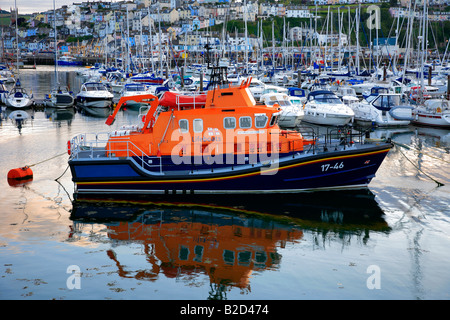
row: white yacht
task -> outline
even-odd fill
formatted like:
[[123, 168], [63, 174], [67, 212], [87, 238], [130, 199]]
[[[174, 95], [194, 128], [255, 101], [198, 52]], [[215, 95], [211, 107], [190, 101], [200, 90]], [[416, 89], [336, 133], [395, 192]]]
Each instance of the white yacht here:
[[355, 114], [355, 121], [365, 123], [369, 122], [373, 125], [381, 127], [392, 126], [405, 126], [409, 124], [413, 118], [412, 113], [413, 107], [409, 105], [401, 105], [401, 94], [381, 93], [378, 96], [370, 97], [359, 102], [349, 104]]
[[418, 105], [413, 111], [413, 123], [417, 124], [430, 126], [437, 127], [450, 128], [450, 101], [445, 99], [431, 99], [425, 101], [423, 105]]
[[[143, 83], [127, 83], [120, 92], [120, 96], [122, 97], [137, 96], [147, 94], [154, 94], [154, 90], [151, 90], [151, 86]], [[127, 108], [140, 108], [141, 104], [132, 100], [128, 100], [126, 103]]]
[[9, 93], [5, 95], [4, 102], [7, 107], [20, 109], [23, 108], [27, 108], [31, 106], [34, 102], [33, 98], [33, 94], [28, 94], [26, 90], [21, 86], [20, 81], [18, 78], [14, 86]]
[[74, 104], [75, 100], [72, 92], [65, 86], [58, 85], [58, 86], [52, 89], [49, 94], [47, 94], [43, 102], [46, 106], [50, 107], [61, 108], [65, 108], [72, 107]]
[[333, 92], [324, 90], [320, 90], [316, 91], [313, 91], [308, 94], [307, 100], [305, 105], [303, 121], [321, 125], [342, 126], [348, 124], [353, 118], [355, 114], [351, 108], [343, 104], [343, 103]]
[[278, 123], [280, 127], [293, 128], [299, 125], [304, 115], [303, 109], [298, 105], [293, 104], [290, 99], [291, 97], [284, 93], [269, 93], [261, 96], [260, 101], [269, 107], [276, 107], [280, 108], [280, 114], [278, 118]]
[[77, 104], [88, 107], [93, 107], [100, 108], [109, 107], [112, 103], [114, 95], [110, 92], [105, 84], [100, 82], [87, 82], [82, 85], [80, 91], [76, 96], [76, 100]]

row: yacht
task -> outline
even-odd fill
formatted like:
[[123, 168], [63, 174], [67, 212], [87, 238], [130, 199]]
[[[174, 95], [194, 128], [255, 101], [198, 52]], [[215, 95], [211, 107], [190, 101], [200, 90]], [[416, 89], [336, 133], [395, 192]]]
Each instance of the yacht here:
[[5, 97], [4, 102], [7, 107], [20, 109], [21, 108], [27, 108], [33, 105], [34, 101], [33, 98], [33, 94], [28, 94], [26, 90], [21, 86], [20, 81], [18, 78], [14, 86], [11, 90]]
[[299, 125], [304, 115], [303, 109], [298, 105], [294, 105], [291, 101], [291, 97], [286, 94], [282, 93], [269, 93], [261, 96], [260, 101], [267, 106], [280, 109], [280, 113], [278, 117], [278, 125], [282, 128], [293, 128]]
[[413, 123], [416, 124], [438, 127], [450, 128], [450, 101], [445, 99], [431, 99], [425, 101], [423, 105], [418, 105], [413, 111]]
[[304, 109], [304, 113], [303, 121], [320, 125], [324, 125], [343, 126], [349, 123], [355, 115], [352, 109], [344, 104], [333, 92], [324, 90], [320, 90], [316, 91], [313, 91], [308, 94], [307, 100]]
[[[142, 83], [127, 83], [120, 92], [120, 96], [123, 97], [137, 96], [146, 94], [153, 93], [153, 90], [150, 90], [150, 85], [149, 85]], [[128, 108], [139, 108], [141, 105], [141, 103], [136, 102], [133, 100], [128, 100], [126, 104]]]
[[49, 94], [47, 94], [44, 100], [44, 104], [49, 107], [61, 108], [65, 108], [72, 107], [74, 104], [75, 100], [73, 96], [73, 93], [65, 86], [58, 85], [57, 87], [53, 88]]
[[87, 82], [82, 85], [80, 91], [76, 96], [76, 100], [77, 104], [88, 107], [95, 107], [100, 108], [109, 107], [112, 103], [114, 95], [110, 92], [105, 84], [100, 82]]
[[376, 96], [370, 96], [360, 102], [356, 102], [349, 105], [355, 113], [355, 121], [365, 123], [369, 122], [373, 125], [382, 127], [389, 126], [407, 126], [413, 119], [412, 113], [413, 107], [409, 105], [401, 105], [401, 94], [381, 93]]

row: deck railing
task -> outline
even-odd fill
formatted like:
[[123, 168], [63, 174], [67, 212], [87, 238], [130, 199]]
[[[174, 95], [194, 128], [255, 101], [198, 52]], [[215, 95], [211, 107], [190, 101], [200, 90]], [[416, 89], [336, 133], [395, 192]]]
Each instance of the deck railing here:
[[147, 168], [152, 169], [157, 168], [160, 173], [162, 173], [162, 162], [161, 157], [154, 156], [150, 156], [143, 151], [131, 141], [125, 139], [123, 140], [109, 140], [110, 133], [99, 133], [97, 134], [80, 134], [74, 137], [70, 142], [71, 159], [84, 159], [82, 158], [99, 159], [104, 158], [106, 159], [116, 157], [115, 155], [119, 153], [123, 154], [125, 151], [125, 157], [132, 157], [143, 169]]

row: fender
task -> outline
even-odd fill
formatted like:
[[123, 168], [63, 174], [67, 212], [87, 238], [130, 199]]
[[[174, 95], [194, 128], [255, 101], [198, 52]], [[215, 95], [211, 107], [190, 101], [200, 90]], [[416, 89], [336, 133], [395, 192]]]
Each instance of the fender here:
[[393, 107], [388, 111], [390, 115], [394, 118], [398, 120], [407, 120], [412, 121], [414, 120], [414, 116], [411, 115], [410, 117], [403, 117], [395, 115], [395, 113], [394, 111], [398, 109], [408, 109], [413, 110], [415, 109], [411, 106], [406, 106], [406, 105], [404, 106], [397, 106]]

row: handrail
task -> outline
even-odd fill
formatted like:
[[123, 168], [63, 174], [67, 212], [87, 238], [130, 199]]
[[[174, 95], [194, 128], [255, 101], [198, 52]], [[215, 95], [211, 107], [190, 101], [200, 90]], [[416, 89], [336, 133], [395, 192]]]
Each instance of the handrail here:
[[169, 127], [170, 123], [172, 122], [174, 110], [172, 110], [169, 120], [163, 135], [160, 142], [158, 144], [158, 154], [160, 154], [160, 146], [164, 140], [165, 137]]
[[[94, 152], [97, 151], [105, 152], [104, 155], [105, 158], [110, 157], [115, 152], [122, 151], [126, 151], [127, 157], [131, 157], [135, 156], [139, 159], [140, 165], [143, 169], [146, 165], [149, 167], [155, 167], [159, 166], [160, 170], [159, 170], [162, 174], [162, 162], [160, 157], [151, 156], [147, 154], [143, 151], [131, 141], [127, 140], [114, 140], [112, 141], [108, 139], [106, 140], [99, 139], [99, 135], [104, 134], [108, 134], [108, 138], [110, 133], [101, 133], [97, 134], [92, 134], [96, 137], [92, 139], [87, 139], [87, 134], [80, 134], [71, 139], [71, 159], [75, 158], [79, 160], [79, 154], [82, 152], [89, 152], [91, 158], [94, 158]], [[150, 159], [159, 159], [159, 165], [151, 165], [145, 163], [145, 158]], [[119, 143], [126, 143], [126, 148], [115, 149], [113, 146]], [[82, 150], [84, 146], [89, 148], [86, 150]], [[100, 143], [104, 143], [104, 146], [99, 146]], [[105, 147], [109, 144], [109, 148]], [[106, 153], [108, 150], [108, 154]]]

